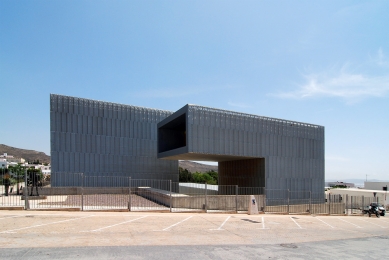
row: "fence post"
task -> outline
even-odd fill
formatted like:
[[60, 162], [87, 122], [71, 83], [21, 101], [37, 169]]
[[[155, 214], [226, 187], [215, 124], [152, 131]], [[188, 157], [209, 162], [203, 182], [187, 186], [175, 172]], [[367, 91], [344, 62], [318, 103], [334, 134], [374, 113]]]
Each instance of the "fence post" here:
[[263, 187], [263, 192], [261, 192], [263, 195], [263, 211], [265, 214], [266, 210], [266, 189], [267, 188]]
[[329, 207], [328, 210], [330, 216], [331, 213], [331, 196], [329, 192], [328, 197], [328, 201]]
[[362, 194], [362, 207], [361, 208], [362, 212], [363, 212], [365, 205], [364, 201], [364, 197]]
[[30, 209], [29, 205], [28, 196], [28, 192], [27, 177], [27, 168], [25, 168], [25, 185], [23, 195], [24, 193], [25, 203], [25, 210], [29, 210]]
[[[355, 202], [355, 198], [357, 197], [352, 196], [351, 197], [351, 214], [355, 213], [354, 212]], [[352, 198], [354, 197], [354, 199]]]
[[290, 192], [288, 188], [287, 190], [288, 194], [287, 203], [287, 213], [290, 214], [289, 210], [290, 210], [289, 206], [290, 202]]
[[346, 207], [345, 205], [346, 211], [347, 213], [345, 214], [349, 215], [348, 204], [348, 194], [346, 194]]
[[313, 192], [309, 191], [309, 213], [312, 214], [313, 214], [312, 209], [312, 204], [311, 206], [312, 202], [312, 193]]
[[170, 179], [169, 184], [170, 188], [169, 186], [170, 192], [170, 204], [169, 202], [170, 206], [169, 204], [170, 208], [170, 212], [172, 212], [172, 182]]
[[207, 212], [207, 183], [205, 183], [205, 208], [204, 206], [205, 209], [206, 214]]
[[236, 185], [236, 198], [235, 196], [236, 200], [236, 213], [238, 213], [238, 185]]
[[82, 172], [81, 175], [81, 209], [83, 212], [84, 208], [84, 193], [83, 195], [84, 191], [84, 176]]
[[128, 208], [130, 212], [131, 210], [131, 177], [129, 177], [129, 197]]

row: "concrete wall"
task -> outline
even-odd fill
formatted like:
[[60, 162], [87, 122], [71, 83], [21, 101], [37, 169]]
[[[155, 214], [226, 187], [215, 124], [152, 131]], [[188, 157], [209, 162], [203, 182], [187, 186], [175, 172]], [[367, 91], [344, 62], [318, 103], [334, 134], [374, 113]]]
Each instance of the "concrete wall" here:
[[313, 204], [305, 203], [307, 204], [293, 205], [288, 205], [266, 206], [264, 210], [268, 213], [283, 213], [287, 214], [288, 212], [292, 214], [304, 214], [302, 213], [311, 214], [345, 214], [345, 203], [325, 203]]
[[[185, 183], [180, 183], [179, 185], [179, 189], [178, 193], [180, 194], [193, 195], [205, 195], [205, 184], [199, 184], [195, 183], [191, 184], [194, 186], [185, 185]], [[207, 185], [207, 194], [210, 195], [218, 195], [218, 185]]]
[[[194, 209], [205, 210], [205, 204], [208, 211], [209, 210], [229, 210], [234, 211], [238, 208], [238, 211], [247, 211], [250, 201], [250, 195], [206, 195], [196, 195], [194, 196], [182, 194], [172, 193], [172, 197], [170, 199], [170, 192], [156, 189], [146, 188], [137, 188], [135, 193], [140, 196], [157, 202], [168, 207], [170, 206], [170, 200], [172, 204], [172, 208], [179, 209]], [[259, 210], [263, 210], [265, 201], [264, 195], [254, 195], [256, 198]]]
[[385, 191], [376, 190], [356, 189], [350, 188], [348, 189], [332, 189], [327, 192], [331, 194], [336, 194], [352, 196], [359, 196], [359, 197], [363, 196], [366, 198], [374, 198], [374, 193], [376, 193], [375, 199], [372, 200], [377, 201], [382, 204], [386, 206], [389, 205], [389, 193]]

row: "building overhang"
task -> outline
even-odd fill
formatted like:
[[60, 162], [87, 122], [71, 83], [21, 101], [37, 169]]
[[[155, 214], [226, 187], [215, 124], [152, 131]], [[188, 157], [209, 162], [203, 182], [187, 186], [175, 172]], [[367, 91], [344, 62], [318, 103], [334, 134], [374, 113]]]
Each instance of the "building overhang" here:
[[229, 155], [227, 155], [207, 154], [193, 153], [185, 153], [184, 150], [178, 149], [176, 150], [170, 151], [162, 153], [158, 153], [158, 158], [160, 159], [177, 160], [182, 160], [203, 161], [210, 161], [215, 162], [230, 161], [237, 160], [250, 159], [259, 158], [257, 157], [233, 156]]

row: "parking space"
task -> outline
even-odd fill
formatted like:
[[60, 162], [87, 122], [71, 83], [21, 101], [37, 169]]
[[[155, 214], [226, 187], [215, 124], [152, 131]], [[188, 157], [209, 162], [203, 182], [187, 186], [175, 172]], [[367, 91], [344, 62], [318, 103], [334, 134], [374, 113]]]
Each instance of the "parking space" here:
[[48, 246], [79, 245], [83, 243], [101, 245], [114, 241], [118, 245], [139, 244], [162, 245], [183, 244], [241, 244], [246, 243], [253, 244], [278, 243], [330, 240], [336, 239], [365, 237], [381, 235], [389, 236], [389, 222], [387, 217], [375, 218], [370, 218], [363, 216], [321, 216], [299, 215], [272, 215], [268, 214], [256, 215], [234, 214], [160, 213], [80, 212], [70, 212], [56, 213], [33, 211], [22, 211], [18, 212], [4, 211], [0, 213], [0, 241], [1, 247], [18, 247], [18, 245], [25, 245], [27, 237], [34, 237], [34, 243], [28, 246]]

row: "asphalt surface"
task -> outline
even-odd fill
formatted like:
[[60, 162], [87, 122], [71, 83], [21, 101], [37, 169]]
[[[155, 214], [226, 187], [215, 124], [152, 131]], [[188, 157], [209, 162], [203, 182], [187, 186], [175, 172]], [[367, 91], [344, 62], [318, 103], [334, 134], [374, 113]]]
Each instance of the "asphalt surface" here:
[[389, 259], [389, 217], [345, 216], [276, 215], [219, 214], [128, 212], [67, 212], [22, 211], [0, 211], [0, 259], [149, 259], [327, 259], [331, 258], [358, 259]]

